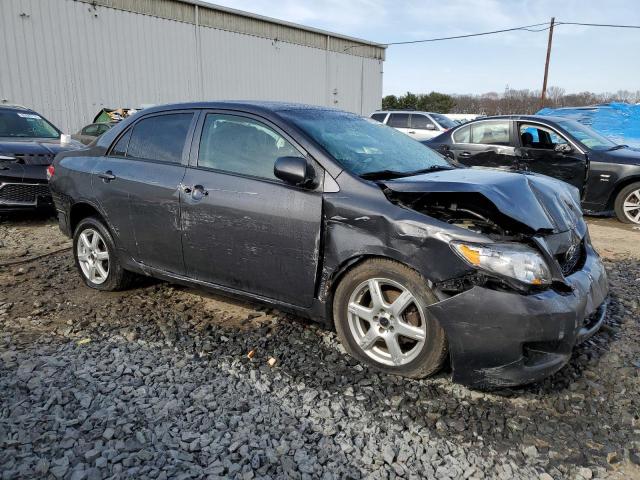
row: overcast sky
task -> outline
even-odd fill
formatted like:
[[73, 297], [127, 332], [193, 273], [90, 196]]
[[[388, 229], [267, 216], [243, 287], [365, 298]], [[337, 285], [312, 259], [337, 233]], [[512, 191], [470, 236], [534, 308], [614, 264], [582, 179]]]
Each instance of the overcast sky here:
[[[213, 3], [382, 43], [466, 34], [546, 22], [554, 15], [557, 20], [592, 23], [640, 24], [640, 0], [276, 0], [218, 0]], [[384, 94], [400, 94], [407, 92], [481, 93], [491, 91], [503, 91], [505, 87], [541, 89], [547, 41], [547, 31], [538, 33], [522, 32], [505, 33], [491, 36], [432, 43], [389, 47], [384, 65]], [[558, 26], [555, 30], [548, 85], [563, 87], [567, 92], [594, 91], [640, 90], [640, 29], [622, 29]]]

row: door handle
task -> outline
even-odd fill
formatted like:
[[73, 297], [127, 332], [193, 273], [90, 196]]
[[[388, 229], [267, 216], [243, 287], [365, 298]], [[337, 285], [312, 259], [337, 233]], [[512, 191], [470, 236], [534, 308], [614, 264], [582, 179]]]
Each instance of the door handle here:
[[99, 178], [100, 178], [106, 183], [107, 183], [115, 179], [116, 177], [111, 170], [106, 170], [108, 171], [98, 174]]
[[415, 134], [416, 132], [414, 131], [410, 131], [407, 133], [411, 134]]
[[464, 151], [466, 152], [461, 152], [459, 155], [459, 156], [464, 158], [469, 157], [472, 155], [470, 154], [472, 153]]
[[208, 196], [209, 194], [208, 190], [207, 190], [201, 185], [195, 185], [193, 188], [192, 194], [191, 195], [193, 200], [200, 200], [204, 197]]

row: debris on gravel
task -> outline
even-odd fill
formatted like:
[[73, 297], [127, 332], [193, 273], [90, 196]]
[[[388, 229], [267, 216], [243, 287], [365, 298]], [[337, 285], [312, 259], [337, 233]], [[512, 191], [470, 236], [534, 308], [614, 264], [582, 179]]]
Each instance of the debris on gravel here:
[[348, 357], [330, 330], [263, 306], [250, 305], [171, 285], [145, 281], [127, 292], [101, 293], [83, 287], [68, 254], [56, 254], [33, 263], [0, 269], [0, 478], [68, 478], [72, 479], [139, 478], [317, 478], [558, 479], [637, 478], [640, 473], [640, 334], [639, 327], [640, 263], [634, 260], [607, 261], [613, 295], [605, 329], [576, 349], [570, 364], [542, 383], [520, 388], [480, 393], [452, 383], [446, 371], [435, 377], [417, 381], [376, 373]]

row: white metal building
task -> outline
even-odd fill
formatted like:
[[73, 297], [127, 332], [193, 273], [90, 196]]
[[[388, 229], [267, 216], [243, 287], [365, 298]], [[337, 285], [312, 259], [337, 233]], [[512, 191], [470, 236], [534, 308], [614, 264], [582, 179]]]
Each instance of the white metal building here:
[[101, 108], [134, 108], [142, 105], [198, 100], [244, 99], [280, 100], [332, 106], [366, 115], [381, 106], [384, 47], [378, 44], [193, 0], [0, 0], [0, 103], [22, 104], [40, 112], [62, 129], [71, 132], [90, 122]]

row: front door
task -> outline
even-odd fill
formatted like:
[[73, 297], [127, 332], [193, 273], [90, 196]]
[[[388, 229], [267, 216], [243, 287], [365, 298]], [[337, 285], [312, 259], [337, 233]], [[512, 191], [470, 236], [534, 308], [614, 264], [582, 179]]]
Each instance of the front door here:
[[322, 192], [318, 189], [307, 189], [286, 185], [272, 174], [276, 158], [287, 156], [306, 156], [303, 150], [274, 126], [253, 117], [240, 114], [216, 113], [210, 112], [200, 122], [200, 136], [194, 142], [191, 164], [183, 181], [182, 208], [183, 251], [188, 276], [206, 282], [300, 306], [309, 306], [313, 300], [318, 263], [321, 224]]
[[520, 169], [550, 176], [574, 185], [582, 192], [585, 183], [587, 168], [587, 159], [585, 154], [581, 152], [564, 137], [550, 128], [538, 124], [521, 122], [518, 125], [519, 140], [521, 146], [518, 151], [518, 161]]
[[180, 227], [180, 187], [185, 173], [187, 157], [186, 152], [187, 138], [193, 127], [194, 112], [172, 112], [144, 117], [125, 132], [106, 156], [101, 158], [95, 167], [93, 183], [97, 198], [117, 238], [116, 244], [127, 252], [137, 261], [149, 267], [176, 274], [184, 274]]
[[493, 120], [472, 123], [459, 128], [452, 135], [453, 142], [449, 147], [449, 155], [462, 164], [470, 166], [497, 168], [507, 170], [515, 170], [515, 150], [510, 141], [510, 132], [511, 122], [507, 120]]

